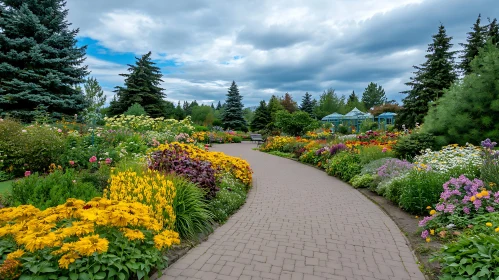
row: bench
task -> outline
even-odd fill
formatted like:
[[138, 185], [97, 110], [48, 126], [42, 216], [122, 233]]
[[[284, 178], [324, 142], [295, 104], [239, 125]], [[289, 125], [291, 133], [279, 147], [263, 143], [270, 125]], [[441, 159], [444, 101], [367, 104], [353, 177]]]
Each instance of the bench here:
[[256, 142], [258, 146], [264, 142], [264, 140], [261, 134], [250, 134], [251, 140], [252, 141]]

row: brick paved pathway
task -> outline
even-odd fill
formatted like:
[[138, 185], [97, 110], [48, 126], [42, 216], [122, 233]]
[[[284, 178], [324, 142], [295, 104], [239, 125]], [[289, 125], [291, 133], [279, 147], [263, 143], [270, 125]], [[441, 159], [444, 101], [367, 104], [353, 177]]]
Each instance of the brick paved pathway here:
[[252, 150], [257, 145], [245, 143], [218, 145], [214, 149], [248, 160], [254, 171], [254, 187], [250, 192], [246, 204], [222, 226], [215, 231], [208, 239], [192, 250], [166, 270], [162, 279], [303, 279], [307, 280], [320, 279], [357, 279], [361, 280], [382, 279], [424, 279], [402, 233], [391, 219], [374, 204], [353, 188], [317, 169], [289, 160]]

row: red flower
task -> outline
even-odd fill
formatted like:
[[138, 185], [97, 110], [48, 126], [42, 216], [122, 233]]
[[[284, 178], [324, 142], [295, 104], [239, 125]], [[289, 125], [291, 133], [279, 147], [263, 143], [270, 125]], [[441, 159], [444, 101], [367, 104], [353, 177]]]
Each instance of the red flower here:
[[93, 163], [97, 161], [97, 157], [96, 156], [92, 156], [89, 160], [90, 163]]
[[31, 175], [31, 171], [25, 171], [25, 172], [24, 176], [27, 177]]

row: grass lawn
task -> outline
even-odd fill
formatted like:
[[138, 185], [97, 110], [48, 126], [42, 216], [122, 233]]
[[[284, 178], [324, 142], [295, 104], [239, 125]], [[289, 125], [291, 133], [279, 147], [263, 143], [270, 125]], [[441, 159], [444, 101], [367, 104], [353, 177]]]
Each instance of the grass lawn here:
[[0, 182], [0, 194], [1, 194], [5, 193], [10, 192], [11, 188], [11, 185], [14, 180], [8, 180], [10, 181], [6, 181]]

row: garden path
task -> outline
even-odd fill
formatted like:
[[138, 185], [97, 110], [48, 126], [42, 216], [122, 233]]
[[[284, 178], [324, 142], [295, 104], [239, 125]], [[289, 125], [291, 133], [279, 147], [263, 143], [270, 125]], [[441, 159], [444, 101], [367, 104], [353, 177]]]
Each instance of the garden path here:
[[216, 145], [213, 149], [234, 156], [240, 156], [249, 162], [254, 171], [254, 186], [245, 205], [205, 241], [190, 251], [165, 271], [162, 279], [303, 279], [307, 280], [320, 279], [354, 279], [365, 280], [378, 279], [415, 280], [424, 279], [402, 233], [393, 221], [376, 205], [350, 186], [314, 168], [293, 161], [252, 150], [257, 145], [248, 143]]

